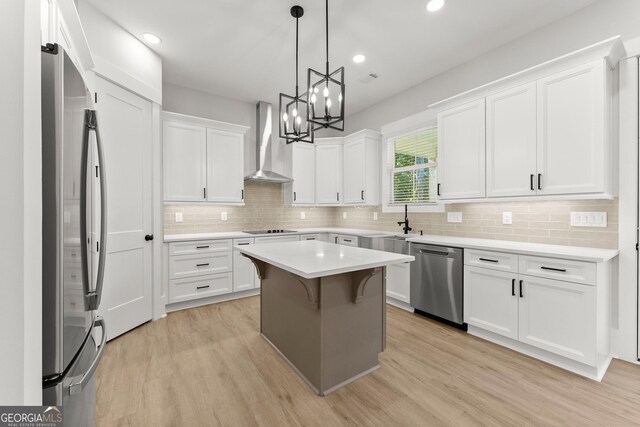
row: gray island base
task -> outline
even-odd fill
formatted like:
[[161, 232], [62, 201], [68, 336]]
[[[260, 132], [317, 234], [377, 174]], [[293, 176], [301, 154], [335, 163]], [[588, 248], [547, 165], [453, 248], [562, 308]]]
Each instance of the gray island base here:
[[414, 257], [404, 255], [314, 241], [301, 241], [237, 246], [238, 250], [255, 264], [261, 280], [261, 334], [318, 395], [324, 396], [364, 376], [380, 367], [378, 356], [385, 349], [386, 319], [386, 266], [413, 261]]

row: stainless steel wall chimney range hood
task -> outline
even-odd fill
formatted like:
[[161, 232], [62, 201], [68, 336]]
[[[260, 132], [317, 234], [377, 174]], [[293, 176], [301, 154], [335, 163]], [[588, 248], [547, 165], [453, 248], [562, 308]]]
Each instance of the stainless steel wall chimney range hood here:
[[256, 146], [257, 150], [256, 155], [256, 172], [245, 177], [245, 180], [250, 181], [273, 183], [290, 183], [294, 180], [272, 171], [272, 105], [266, 102], [261, 101], [256, 104]]

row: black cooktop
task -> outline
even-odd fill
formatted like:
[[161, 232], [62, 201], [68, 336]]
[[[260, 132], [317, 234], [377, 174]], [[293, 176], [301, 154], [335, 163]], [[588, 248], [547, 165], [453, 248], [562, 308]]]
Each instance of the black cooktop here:
[[250, 234], [276, 234], [289, 233], [293, 233], [297, 232], [295, 230], [277, 229], [270, 229], [268, 230], [263, 230], [245, 231], [243, 232]]

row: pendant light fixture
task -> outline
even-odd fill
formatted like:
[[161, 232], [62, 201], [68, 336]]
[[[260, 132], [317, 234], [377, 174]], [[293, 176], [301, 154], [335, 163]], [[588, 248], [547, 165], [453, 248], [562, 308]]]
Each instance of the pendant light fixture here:
[[326, 0], [326, 17], [325, 21], [326, 39], [326, 68], [324, 73], [309, 68], [307, 73], [308, 103], [307, 114], [308, 112], [307, 120], [312, 123], [313, 131], [323, 128], [329, 128], [340, 131], [344, 131], [344, 98], [345, 94], [344, 73], [344, 67], [341, 67], [333, 72], [329, 72], [329, 47], [328, 0]]
[[298, 20], [304, 15], [304, 10], [301, 6], [295, 5], [290, 10], [291, 15], [296, 19], [295, 69], [296, 78], [295, 97], [280, 92], [279, 103], [279, 135], [289, 144], [295, 142], [304, 142], [313, 144], [314, 140], [312, 126], [308, 121], [306, 109], [308, 108], [307, 93], [299, 94], [298, 73]]

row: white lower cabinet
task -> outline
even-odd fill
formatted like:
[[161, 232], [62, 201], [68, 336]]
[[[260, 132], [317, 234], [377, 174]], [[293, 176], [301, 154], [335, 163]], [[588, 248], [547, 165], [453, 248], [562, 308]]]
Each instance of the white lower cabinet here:
[[410, 263], [398, 264], [390, 265], [386, 267], [386, 296], [408, 304], [410, 303]]
[[[253, 262], [241, 254], [239, 250], [234, 250], [233, 255], [233, 292], [239, 292], [249, 290], [260, 287], [260, 280], [257, 275], [257, 272]], [[253, 244], [254, 242], [254, 238], [249, 238], [245, 239], [234, 239], [233, 243], [234, 247], [239, 246]]]
[[338, 238], [337, 243], [343, 245], [355, 247], [359, 247], [359, 240], [358, 236], [344, 235], [338, 235]]
[[476, 266], [473, 257], [465, 257], [464, 278], [464, 320], [469, 326], [470, 333], [597, 380], [601, 380], [611, 359], [609, 346], [610, 310], [611, 262], [599, 263], [490, 252], [475, 251], [483, 258], [491, 259], [501, 255], [519, 258], [518, 268], [513, 271], [500, 271], [498, 265]]
[[586, 364], [594, 364], [596, 360], [596, 288], [592, 286], [577, 284], [561, 281], [521, 275], [522, 287], [522, 296], [519, 307], [519, 329], [518, 336], [520, 341]]
[[515, 287], [517, 279], [513, 273], [498, 271], [480, 267], [466, 266], [464, 280], [465, 284], [464, 301], [464, 319], [467, 323], [513, 339], [518, 339], [518, 299]]
[[171, 280], [169, 288], [169, 301], [173, 303], [220, 295], [227, 294], [232, 292], [232, 274], [230, 272], [221, 274], [191, 277], [181, 279]]

